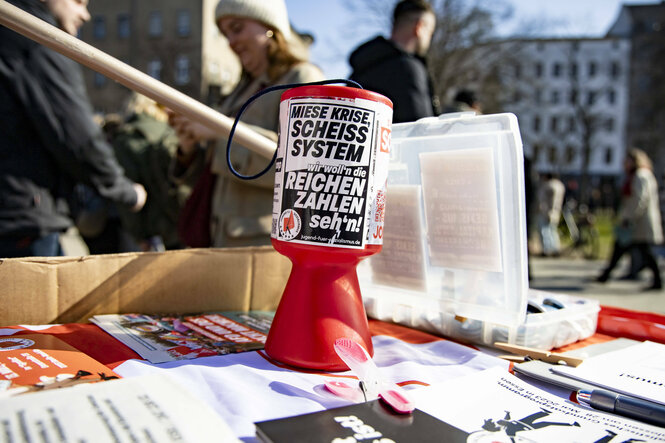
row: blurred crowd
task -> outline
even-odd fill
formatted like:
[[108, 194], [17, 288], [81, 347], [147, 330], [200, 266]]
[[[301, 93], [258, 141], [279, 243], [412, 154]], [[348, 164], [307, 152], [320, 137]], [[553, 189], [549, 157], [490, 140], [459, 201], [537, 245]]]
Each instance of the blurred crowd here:
[[[90, 253], [153, 251], [191, 247], [226, 247], [270, 244], [274, 171], [250, 181], [239, 180], [226, 168], [226, 138], [192, 118], [169, 110], [148, 98], [135, 93], [121, 114], [94, 117], [82, 80], [80, 68], [73, 60], [0, 26], [0, 147], [0, 258], [63, 255], [61, 236], [75, 227]], [[457, 90], [452, 101], [442, 106], [434, 95], [426, 59], [437, 21], [430, 3], [424, 0], [401, 0], [393, 8], [391, 35], [374, 37], [350, 53], [351, 78], [366, 88], [389, 97], [394, 105], [394, 122], [407, 122], [448, 112], [482, 112], [481, 101], [472, 89]], [[220, 0], [215, 9], [215, 23], [242, 64], [242, 74], [236, 86], [214, 106], [232, 119], [250, 97], [269, 86], [324, 80], [324, 73], [308, 60], [308, 41], [292, 29], [284, 0]], [[622, 256], [629, 253], [635, 264], [633, 273], [646, 266], [653, 272], [652, 289], [662, 285], [652, 246], [663, 241], [657, 184], [648, 157], [640, 149], [630, 149], [625, 160], [625, 183], [620, 190], [621, 202], [617, 215], [613, 256], [598, 281], [606, 281]], [[535, 217], [528, 224], [536, 229], [545, 256], [561, 255], [560, 223], [572, 198], [558, 175], [549, 172], [532, 181], [527, 158], [527, 212]], [[75, 0], [8, 0], [14, 5], [74, 36], [90, 17], [86, 3]], [[277, 141], [280, 94], [267, 94], [243, 114], [242, 121], [267, 138]], [[266, 159], [240, 146], [232, 146], [231, 163], [240, 174], [253, 175], [266, 167]]]
[[[631, 147], [626, 154], [624, 161], [624, 180], [619, 190], [620, 199], [614, 220], [612, 252], [607, 264], [600, 275], [595, 278], [596, 283], [606, 283], [624, 255], [629, 257], [629, 264], [627, 272], [618, 278], [625, 280], [638, 280], [638, 275], [642, 269], [649, 269], [652, 276], [651, 282], [644, 290], [662, 290], [662, 284], [657, 255], [654, 248], [663, 243], [663, 220], [661, 216], [661, 204], [663, 200], [653, 169], [651, 160], [643, 150]], [[526, 180], [527, 190], [528, 224], [537, 228], [540, 255], [547, 257], [558, 257], [564, 253], [561, 238], [562, 233], [568, 237], [568, 249], [573, 249], [579, 246], [590, 248], [597, 248], [599, 244], [592, 245], [588, 243], [598, 242], [599, 233], [594, 225], [596, 219], [586, 204], [579, 204], [575, 196], [568, 195], [566, 186], [555, 173], [547, 173], [541, 174], [538, 181], [534, 180], [527, 162], [526, 176], [532, 178]], [[598, 249], [587, 249], [585, 258], [597, 258]]]

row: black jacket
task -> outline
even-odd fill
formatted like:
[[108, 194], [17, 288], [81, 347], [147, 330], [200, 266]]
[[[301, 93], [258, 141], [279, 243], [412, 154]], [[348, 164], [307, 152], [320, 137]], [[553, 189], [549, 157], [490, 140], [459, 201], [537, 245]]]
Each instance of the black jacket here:
[[399, 48], [391, 41], [379, 36], [361, 45], [350, 55], [350, 63], [353, 71], [350, 77], [366, 89], [377, 92], [389, 98], [393, 103], [393, 123], [406, 122], [435, 115], [431, 88], [431, 84], [424, 59], [404, 51]]
[[[72, 60], [30, 40], [7, 28], [0, 26], [0, 129], [0, 236], [27, 235], [41, 235], [64, 230], [72, 224], [65, 202], [76, 182], [84, 183], [93, 187], [102, 196], [120, 204], [135, 205], [137, 197], [131, 182], [125, 177], [99, 127], [92, 119], [92, 109], [86, 93], [80, 66]], [[41, 0], [9, 0], [13, 4], [54, 25], [55, 19]]]

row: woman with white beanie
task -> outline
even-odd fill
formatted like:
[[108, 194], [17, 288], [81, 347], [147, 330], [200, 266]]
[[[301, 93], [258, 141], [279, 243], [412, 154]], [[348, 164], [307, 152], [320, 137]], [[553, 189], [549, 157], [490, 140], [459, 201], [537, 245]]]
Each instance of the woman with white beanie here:
[[[220, 139], [206, 127], [180, 116], [172, 116], [171, 121], [180, 138], [180, 146], [174, 174], [179, 180], [194, 185], [194, 191], [182, 214], [180, 231], [182, 239], [188, 246], [199, 247], [207, 246], [227, 247], [270, 244], [274, 174], [274, 170], [255, 180], [245, 181], [232, 176], [226, 165], [226, 138]], [[242, 75], [237, 86], [221, 103], [217, 110], [228, 116], [235, 117], [241, 107], [252, 95], [269, 86], [280, 84], [298, 83], [322, 80], [324, 76], [319, 69], [308, 62], [303, 43], [291, 28], [284, 0], [221, 0], [216, 7], [216, 23], [242, 64]], [[280, 92], [274, 92], [263, 96], [245, 111], [240, 119], [262, 134], [276, 141], [279, 121]], [[244, 175], [252, 175], [262, 170], [268, 164], [266, 159], [242, 147], [233, 145], [231, 163], [238, 172]]]

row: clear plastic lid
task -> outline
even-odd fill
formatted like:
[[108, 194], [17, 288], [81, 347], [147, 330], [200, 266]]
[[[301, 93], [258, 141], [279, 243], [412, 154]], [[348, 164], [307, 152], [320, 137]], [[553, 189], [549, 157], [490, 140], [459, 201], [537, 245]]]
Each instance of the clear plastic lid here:
[[470, 113], [458, 113], [393, 125], [390, 168], [387, 190], [383, 251], [362, 264], [359, 269], [362, 293], [369, 313], [378, 306], [390, 308], [399, 316], [398, 311], [409, 313], [427, 311], [427, 315], [474, 319], [512, 327], [525, 322], [528, 284], [527, 245], [524, 180], [524, 160], [517, 119], [513, 114], [477, 115]]

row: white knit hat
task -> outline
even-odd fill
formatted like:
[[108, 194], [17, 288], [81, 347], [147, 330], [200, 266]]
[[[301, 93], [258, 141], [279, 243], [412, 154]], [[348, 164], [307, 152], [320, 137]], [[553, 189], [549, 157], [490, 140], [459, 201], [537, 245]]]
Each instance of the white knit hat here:
[[280, 32], [288, 40], [291, 36], [291, 30], [286, 7], [284, 0], [220, 0], [216, 8], [215, 17], [216, 21], [225, 16], [235, 16], [248, 18], [256, 20]]

